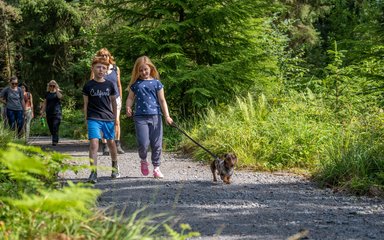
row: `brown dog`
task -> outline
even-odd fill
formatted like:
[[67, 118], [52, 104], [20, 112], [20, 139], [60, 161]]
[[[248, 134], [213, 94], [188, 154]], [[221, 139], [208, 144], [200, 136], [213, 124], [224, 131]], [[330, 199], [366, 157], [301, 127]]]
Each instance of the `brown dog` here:
[[237, 162], [237, 156], [232, 153], [228, 153], [223, 156], [224, 160], [217, 158], [211, 163], [211, 169], [213, 176], [213, 181], [215, 182], [217, 181], [216, 174], [216, 170], [222, 181], [227, 184], [230, 184], [230, 179], [234, 171], [234, 167]]

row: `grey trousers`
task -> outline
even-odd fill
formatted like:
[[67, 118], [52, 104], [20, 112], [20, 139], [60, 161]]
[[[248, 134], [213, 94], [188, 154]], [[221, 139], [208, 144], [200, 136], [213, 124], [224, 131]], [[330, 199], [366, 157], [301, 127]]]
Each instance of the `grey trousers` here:
[[151, 146], [151, 160], [154, 167], [160, 166], [160, 159], [162, 151], [162, 142], [163, 134], [162, 119], [161, 115], [150, 115], [148, 116], [135, 116], [134, 119], [136, 132], [136, 136], [138, 145], [138, 151], [140, 159], [145, 160], [147, 159], [148, 147]]

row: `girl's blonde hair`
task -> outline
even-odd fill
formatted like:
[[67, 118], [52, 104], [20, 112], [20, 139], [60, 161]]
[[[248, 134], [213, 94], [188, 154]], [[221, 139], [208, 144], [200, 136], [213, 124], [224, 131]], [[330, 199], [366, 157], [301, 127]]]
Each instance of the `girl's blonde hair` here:
[[130, 90], [130, 86], [136, 82], [140, 75], [139, 70], [140, 66], [144, 64], [148, 66], [151, 69], [150, 74], [153, 78], [160, 80], [160, 77], [158, 72], [155, 66], [149, 58], [150, 57], [145, 56], [141, 56], [136, 60], [132, 70], [131, 79], [129, 84], [126, 90], [128, 91]]
[[114, 64], [116, 63], [113, 56], [111, 54], [107, 48], [102, 48], [96, 52], [96, 57], [100, 57], [107, 56], [109, 57], [109, 64]]
[[50, 80], [52, 81], [48, 82], [47, 87], [47, 93], [49, 90], [49, 85], [55, 85], [56, 87], [56, 89], [60, 89], [59, 86], [55, 80]]

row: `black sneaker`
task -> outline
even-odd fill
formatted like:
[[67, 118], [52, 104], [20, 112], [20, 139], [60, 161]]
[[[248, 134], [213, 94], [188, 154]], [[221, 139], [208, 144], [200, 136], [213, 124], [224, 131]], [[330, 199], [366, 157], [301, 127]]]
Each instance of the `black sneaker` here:
[[119, 144], [115, 147], [117, 147], [117, 153], [120, 154], [124, 154], [125, 152], [121, 147], [121, 145]]
[[117, 162], [112, 162], [112, 169], [113, 167], [111, 177], [114, 179], [121, 177], [120, 176], [119, 166], [118, 166]]
[[108, 156], [109, 154], [109, 149], [107, 145], [108, 144], [103, 143], [102, 146], [102, 151], [104, 156]]
[[95, 183], [97, 183], [97, 172], [96, 171], [92, 171], [88, 179], [88, 183], [89, 182], [94, 184]]

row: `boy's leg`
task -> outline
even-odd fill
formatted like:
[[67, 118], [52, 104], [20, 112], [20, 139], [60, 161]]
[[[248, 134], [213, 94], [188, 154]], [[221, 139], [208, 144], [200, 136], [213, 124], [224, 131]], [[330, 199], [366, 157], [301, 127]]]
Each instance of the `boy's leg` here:
[[108, 156], [110, 153], [110, 151], [107, 144], [107, 140], [103, 137], [101, 140], [102, 144], [102, 152], [104, 156]]
[[[103, 124], [99, 121], [92, 120], [88, 120], [87, 123], [88, 133], [88, 137], [90, 142], [89, 151], [89, 158], [93, 160], [90, 163], [91, 166], [97, 166], [97, 154], [99, 146], [99, 140], [101, 137], [100, 133], [101, 129], [101, 124]], [[89, 181], [93, 183], [97, 183], [97, 170], [92, 170], [92, 171], [89, 177]]]
[[[90, 165], [93, 166], [97, 167], [97, 153], [99, 145], [99, 139], [95, 138], [91, 139], [90, 138], [89, 154], [89, 158], [93, 160], [91, 162], [90, 160]], [[92, 170], [90, 175], [89, 178], [89, 182], [94, 183], [98, 182], [97, 181], [97, 170], [95, 169], [96, 170]]]
[[97, 152], [99, 145], [99, 140], [95, 138], [91, 139], [90, 138], [89, 155], [89, 159], [90, 157], [93, 161], [90, 162], [90, 165], [94, 165], [97, 166], [97, 156], [98, 158]]
[[112, 168], [113, 168], [111, 176], [112, 178], [116, 178], [120, 176], [119, 171], [117, 160], [117, 150], [116, 145], [114, 140], [115, 136], [115, 123], [113, 122], [103, 122], [103, 126], [102, 131], [103, 135], [106, 140], [110, 151], [112, 163]]

